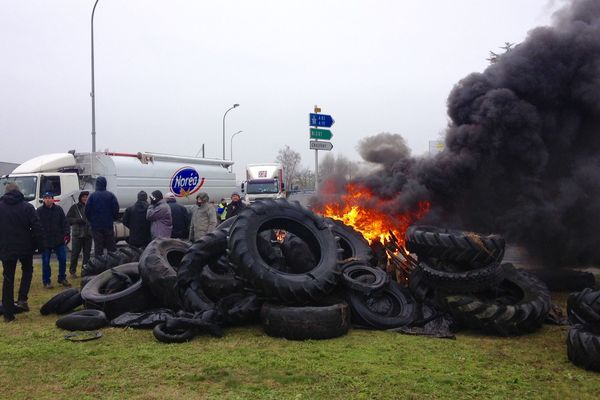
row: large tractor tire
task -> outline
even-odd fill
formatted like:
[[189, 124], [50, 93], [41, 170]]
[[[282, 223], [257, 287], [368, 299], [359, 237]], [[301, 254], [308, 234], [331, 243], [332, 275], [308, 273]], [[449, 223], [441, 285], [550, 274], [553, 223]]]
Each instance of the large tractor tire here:
[[[230, 258], [237, 273], [262, 295], [290, 304], [305, 304], [317, 301], [333, 291], [339, 282], [340, 272], [340, 255], [338, 244], [330, 227], [323, 218], [313, 213], [296, 202], [282, 200], [267, 200], [256, 203], [242, 211], [231, 228], [228, 245]], [[281, 229], [294, 234], [303, 240], [314, 255], [317, 262], [313, 269], [305, 273], [285, 273], [270, 265], [262, 258], [257, 243], [259, 234], [270, 229]]]

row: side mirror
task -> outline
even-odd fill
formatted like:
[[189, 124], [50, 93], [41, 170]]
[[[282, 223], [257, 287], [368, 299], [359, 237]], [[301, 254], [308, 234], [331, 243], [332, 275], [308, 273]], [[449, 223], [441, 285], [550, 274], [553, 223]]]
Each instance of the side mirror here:
[[242, 181], [241, 186], [241, 191], [244, 192], [245, 185]]

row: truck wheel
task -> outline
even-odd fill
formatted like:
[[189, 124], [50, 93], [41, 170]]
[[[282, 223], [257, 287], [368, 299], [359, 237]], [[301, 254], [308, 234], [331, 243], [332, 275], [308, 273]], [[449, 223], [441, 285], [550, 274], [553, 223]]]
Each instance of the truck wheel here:
[[155, 297], [159, 300], [160, 306], [176, 310], [180, 308], [178, 295], [175, 288], [177, 280], [177, 270], [180, 266], [182, 259], [190, 247], [190, 243], [178, 239], [160, 238], [152, 241], [145, 249], [140, 258], [139, 265], [140, 274], [144, 285], [149, 288]]
[[409, 290], [394, 281], [390, 281], [381, 293], [372, 294], [368, 294], [352, 291], [347, 292], [348, 302], [352, 312], [352, 323], [362, 326], [375, 329], [390, 329], [408, 325], [416, 319], [415, 302]]
[[281, 246], [281, 250], [285, 261], [286, 268], [293, 273], [304, 273], [313, 269], [316, 264], [315, 258], [307, 244], [300, 238], [293, 234], [288, 232]]
[[134, 283], [120, 292], [105, 294], [104, 289], [108, 282], [113, 278], [113, 274], [111, 270], [106, 271], [98, 275], [87, 284], [82, 290], [81, 294], [86, 308], [103, 310], [110, 320], [126, 312], [139, 312], [147, 309], [152, 308], [156, 305], [156, 301], [152, 295], [142, 284], [139, 272], [138, 263], [130, 263], [115, 267], [114, 270], [128, 275]]
[[[262, 294], [288, 303], [303, 304], [315, 301], [333, 291], [338, 283], [340, 274], [338, 243], [333, 234], [330, 227], [323, 218], [313, 213], [296, 202], [291, 203], [281, 199], [260, 201], [245, 209], [239, 214], [229, 233], [229, 255], [236, 272]], [[305, 273], [296, 274], [282, 272], [266, 263], [259, 251], [257, 239], [260, 233], [270, 229], [281, 229], [298, 236], [305, 242], [318, 261], [313, 269]]]
[[372, 266], [374, 263], [374, 254], [369, 244], [363, 235], [350, 226], [345, 224], [341, 221], [328, 218], [327, 220], [332, 226], [333, 234], [339, 237], [339, 243], [341, 248], [343, 249], [342, 258], [345, 262], [350, 261], [360, 261], [364, 263], [368, 266]]
[[505, 246], [505, 240], [499, 235], [492, 235], [484, 236], [476, 233], [464, 231], [443, 229], [430, 226], [420, 226], [416, 225], [408, 228], [405, 235], [407, 249], [421, 258], [434, 258], [443, 261], [453, 261], [475, 267], [480, 267], [496, 262], [500, 262], [504, 254]]
[[567, 313], [569, 321], [573, 324], [591, 324], [600, 326], [600, 290], [592, 290], [591, 288], [587, 288], [582, 291], [570, 294], [567, 300]]
[[75, 331], [81, 330], [82, 331], [95, 330], [107, 326], [108, 322], [107, 318], [104, 312], [97, 310], [82, 310], [67, 315], [60, 318], [56, 321], [56, 326], [64, 330]]
[[579, 324], [574, 326], [569, 330], [567, 338], [567, 351], [568, 359], [574, 364], [589, 370], [600, 371], [600, 326], [596, 325], [585, 325]]
[[550, 293], [545, 285], [534, 277], [521, 270], [517, 270], [510, 264], [503, 264], [504, 274], [504, 279], [497, 287], [481, 293], [451, 295], [441, 298], [441, 305], [459, 322], [471, 328], [494, 334], [505, 336], [522, 334], [535, 331], [542, 325], [548, 314], [551, 306]]
[[265, 303], [262, 307], [260, 316], [263, 328], [267, 335], [275, 337], [281, 337], [293, 340], [322, 339], [329, 339], [345, 335], [348, 331], [349, 327], [349, 319], [348, 305], [344, 303], [322, 306], [292, 307]]

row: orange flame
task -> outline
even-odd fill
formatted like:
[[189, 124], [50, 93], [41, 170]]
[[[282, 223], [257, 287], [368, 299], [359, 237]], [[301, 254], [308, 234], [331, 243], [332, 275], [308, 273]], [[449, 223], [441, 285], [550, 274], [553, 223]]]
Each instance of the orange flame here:
[[365, 237], [371, 245], [374, 240], [384, 244], [391, 239], [390, 231], [396, 238], [399, 245], [404, 245], [404, 234], [410, 225], [424, 216], [430, 210], [430, 201], [419, 202], [418, 209], [410, 213], [389, 214], [381, 211], [392, 207], [385, 207], [394, 201], [392, 200], [383, 200], [374, 195], [369, 189], [357, 184], [346, 184], [346, 193], [342, 197], [341, 202], [325, 204], [321, 210], [317, 209], [316, 211], [329, 218], [340, 220], [346, 224], [351, 226]]

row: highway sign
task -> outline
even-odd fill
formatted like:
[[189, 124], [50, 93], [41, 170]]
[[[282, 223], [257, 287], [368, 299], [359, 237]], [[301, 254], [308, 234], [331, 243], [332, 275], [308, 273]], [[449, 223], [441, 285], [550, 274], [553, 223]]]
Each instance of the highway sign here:
[[309, 116], [309, 125], [311, 126], [322, 127], [331, 127], [334, 123], [335, 122], [331, 116], [332, 115], [320, 114], [310, 113]]
[[330, 142], [312, 140], [309, 143], [309, 149], [320, 150], [331, 151], [334, 145]]
[[331, 131], [326, 129], [324, 129], [310, 128], [310, 138], [313, 139], [331, 140], [331, 139], [333, 135]]

